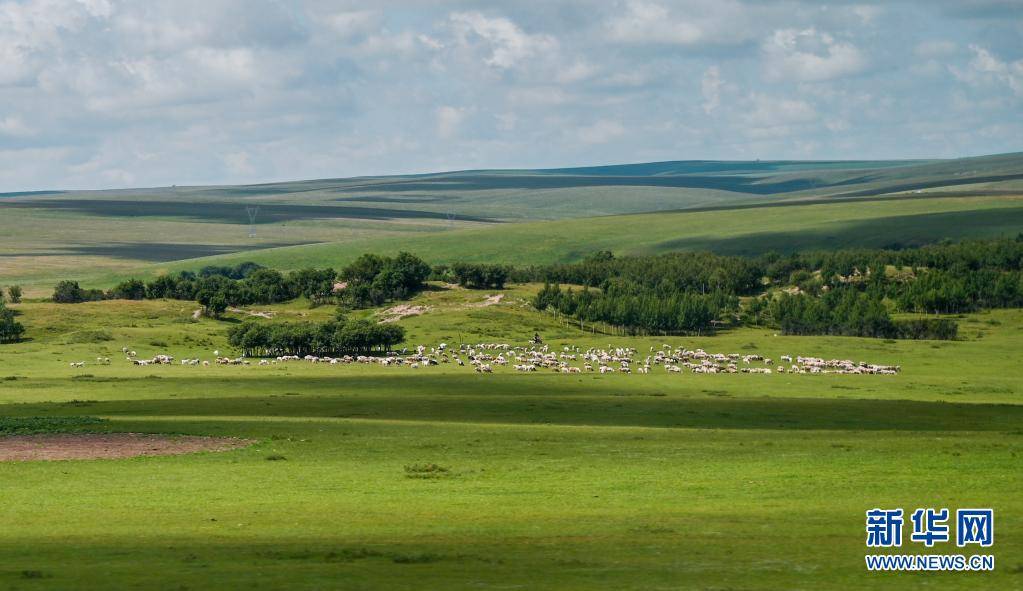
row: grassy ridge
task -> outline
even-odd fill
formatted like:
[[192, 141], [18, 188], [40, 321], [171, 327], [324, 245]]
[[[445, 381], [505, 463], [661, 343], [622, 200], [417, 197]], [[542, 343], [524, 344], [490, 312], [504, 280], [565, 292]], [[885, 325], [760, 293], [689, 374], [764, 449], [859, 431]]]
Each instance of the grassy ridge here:
[[643, 254], [682, 250], [709, 250], [730, 254], [757, 254], [771, 250], [783, 252], [820, 248], [911, 246], [943, 240], [977, 237], [1013, 236], [1023, 230], [1023, 197], [988, 197], [980, 198], [942, 198], [895, 201], [872, 201], [694, 212], [672, 212], [505, 225], [481, 229], [455, 231], [390, 240], [355, 240], [345, 243], [302, 246], [233, 254], [161, 266], [159, 270], [193, 269], [204, 264], [225, 264], [251, 260], [279, 268], [342, 265], [364, 252], [393, 253], [402, 250], [412, 251], [432, 262], [474, 261], [518, 264], [568, 262], [605, 248], [619, 254]]
[[[571, 259], [597, 248], [653, 252], [682, 248], [711, 248], [725, 252], [745, 252], [766, 246], [778, 250], [837, 244], [889, 244], [891, 230], [908, 231], [907, 243], [1018, 231], [1018, 215], [995, 219], [965, 213], [951, 216], [948, 205], [936, 201], [933, 212], [921, 206], [908, 213], [892, 204], [887, 214], [878, 213], [879, 203], [856, 205], [868, 213], [858, 217], [843, 209], [819, 210], [816, 215], [792, 214], [790, 223], [773, 219], [757, 207], [861, 199], [949, 198], [1014, 199], [1023, 194], [1023, 154], [1008, 154], [947, 161], [749, 162], [665, 162], [565, 169], [470, 171], [388, 177], [319, 180], [222, 187], [175, 187], [106, 191], [0, 194], [0, 282], [27, 284], [30, 295], [42, 295], [56, 279], [73, 274], [84, 281], [123, 275], [148, 264], [238, 253], [233, 259], [245, 258], [244, 252], [294, 245], [331, 243], [327, 246], [259, 254], [264, 261], [279, 260], [288, 267], [308, 261], [332, 264], [349, 249], [393, 251], [405, 244], [429, 252], [434, 260], [451, 260], [485, 252], [507, 262], [518, 245], [503, 239], [519, 234], [531, 241], [525, 254], [530, 262]], [[506, 232], [507, 222], [579, 220], [611, 215], [701, 210], [707, 217], [629, 218], [607, 222], [590, 221]], [[706, 210], [731, 208], [746, 229], [736, 229], [737, 222], [710, 215]], [[426, 235], [469, 229], [481, 231], [434, 242]], [[503, 252], [486, 249], [492, 240], [481, 236], [489, 228]], [[248, 211], [259, 205], [252, 237]], [[862, 228], [851, 223], [856, 219], [872, 220]], [[872, 221], [888, 216], [887, 226]], [[552, 242], [547, 234], [565, 234]]]

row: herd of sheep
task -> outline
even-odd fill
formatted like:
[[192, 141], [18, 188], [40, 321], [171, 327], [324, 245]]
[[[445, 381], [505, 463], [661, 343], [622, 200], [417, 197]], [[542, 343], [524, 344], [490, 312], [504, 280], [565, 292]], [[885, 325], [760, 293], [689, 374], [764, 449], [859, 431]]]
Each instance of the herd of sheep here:
[[[274, 358], [253, 360], [242, 357], [233, 358], [221, 356], [220, 351], [213, 351], [214, 363], [221, 365], [255, 365], [264, 366], [295, 362], [338, 364], [372, 364], [390, 367], [422, 368], [444, 364], [470, 368], [477, 373], [490, 374], [497, 368], [507, 368], [519, 372], [534, 372], [543, 370], [569, 374], [589, 372], [600, 373], [648, 374], [656, 367], [669, 373], [726, 374], [744, 373], [753, 374], [855, 374], [894, 375], [901, 371], [901, 366], [872, 364], [860, 361], [781, 355], [777, 364], [773, 359], [756, 354], [710, 353], [698, 348], [692, 350], [665, 344], [659, 348], [651, 347], [646, 355], [640, 356], [635, 348], [625, 347], [589, 348], [563, 346], [560, 351], [554, 351], [547, 345], [514, 346], [502, 343], [490, 343], [452, 347], [441, 343], [432, 347], [420, 345], [411, 350], [405, 349], [382, 356], [349, 355], [332, 357], [286, 355]], [[174, 357], [162, 353], [149, 359], [140, 359], [135, 351], [125, 347], [126, 360], [138, 366], [174, 364]], [[180, 359], [180, 365], [210, 366], [211, 362], [195, 358]], [[110, 364], [110, 358], [98, 357], [97, 364]], [[86, 362], [72, 362], [71, 367], [84, 367]]]

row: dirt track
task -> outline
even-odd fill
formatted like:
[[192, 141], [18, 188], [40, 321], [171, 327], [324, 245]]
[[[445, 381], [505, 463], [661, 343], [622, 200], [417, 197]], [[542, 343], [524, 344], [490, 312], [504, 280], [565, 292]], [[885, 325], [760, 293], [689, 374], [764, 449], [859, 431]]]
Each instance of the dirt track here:
[[130, 433], [97, 433], [93, 434], [47, 434], [0, 437], [0, 461], [72, 460], [93, 459], [115, 459], [142, 456], [176, 455], [206, 451], [225, 451], [251, 445], [252, 441], [233, 438], [194, 436], [176, 436]]

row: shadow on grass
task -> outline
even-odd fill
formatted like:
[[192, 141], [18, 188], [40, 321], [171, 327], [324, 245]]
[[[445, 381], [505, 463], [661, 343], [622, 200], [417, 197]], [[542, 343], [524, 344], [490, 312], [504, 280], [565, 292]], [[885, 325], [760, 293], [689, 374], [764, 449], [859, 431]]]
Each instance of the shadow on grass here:
[[587, 396], [466, 394], [460, 395], [368, 393], [353, 395], [312, 395], [289, 391], [280, 395], [258, 396], [172, 399], [7, 405], [4, 410], [11, 416], [55, 416], [78, 415], [147, 417], [181, 417], [294, 418], [314, 421], [343, 419], [536, 425], [551, 424], [584, 426], [731, 429], [876, 431], [881, 430], [926, 431], [998, 431], [1023, 435], [1023, 406], [994, 404], [970, 404], [892, 400], [792, 398], [732, 398], [725, 393], [681, 398], [655, 393]]
[[984, 234], [988, 237], [1016, 235], [1023, 224], [1023, 207], [1003, 208], [895, 216], [836, 224], [802, 231], [784, 232], [766, 232], [716, 239], [698, 237], [669, 240], [656, 245], [651, 249], [658, 252], [681, 250], [708, 250], [716, 253], [738, 255], [757, 255], [771, 251], [786, 253], [812, 249], [831, 249], [849, 246], [898, 249], [917, 247], [944, 239], [955, 239], [978, 236], [977, 228], [985, 228]]

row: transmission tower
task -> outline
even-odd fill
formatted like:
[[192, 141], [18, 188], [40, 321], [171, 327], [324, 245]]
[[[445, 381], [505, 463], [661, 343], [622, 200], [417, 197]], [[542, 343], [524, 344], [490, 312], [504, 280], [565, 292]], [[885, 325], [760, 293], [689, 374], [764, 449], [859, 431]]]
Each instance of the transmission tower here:
[[249, 237], [252, 238], [256, 237], [256, 219], [259, 212], [259, 206], [246, 206], [246, 212], [248, 216], [249, 222]]

